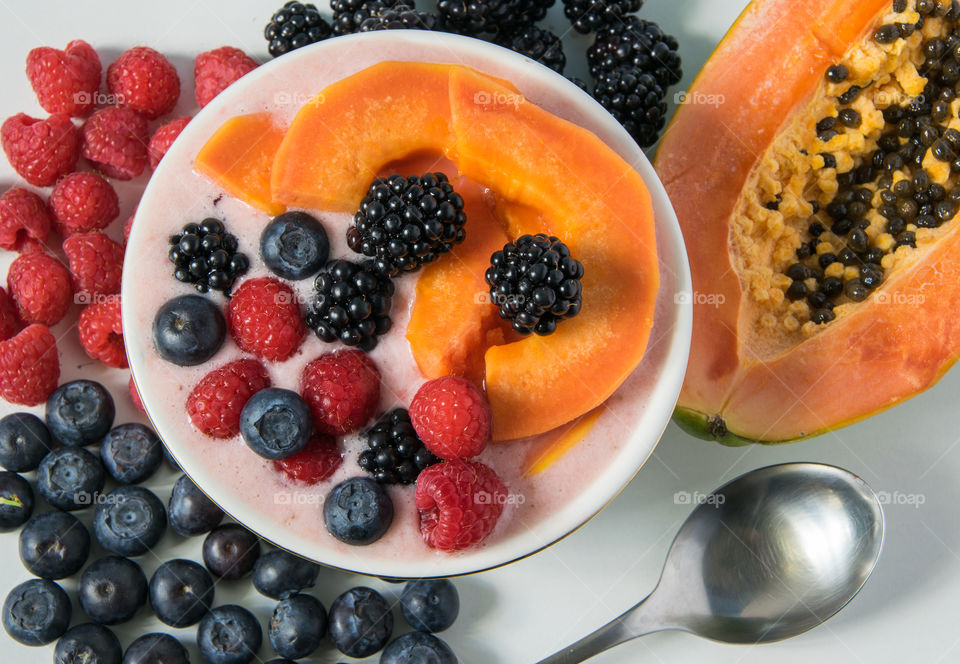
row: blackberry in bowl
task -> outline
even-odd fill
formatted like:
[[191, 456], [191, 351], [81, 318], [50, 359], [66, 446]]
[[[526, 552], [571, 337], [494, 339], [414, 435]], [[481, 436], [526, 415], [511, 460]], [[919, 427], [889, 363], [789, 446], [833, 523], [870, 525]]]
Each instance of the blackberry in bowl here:
[[571, 256], [569, 248], [556, 237], [539, 234], [522, 236], [491, 256], [491, 268], [486, 271], [485, 278], [490, 288], [490, 298], [498, 307], [501, 318], [510, 321], [514, 330], [522, 334], [535, 333], [542, 336], [552, 334], [556, 329], [558, 322], [578, 315], [582, 302], [581, 278], [584, 272], [582, 264]]
[[370, 350], [375, 347], [379, 336], [386, 333], [391, 327], [390, 309], [394, 288], [393, 282], [377, 270], [373, 261], [356, 263], [345, 260], [334, 260], [326, 264], [315, 279], [315, 294], [309, 305], [305, 321], [321, 340], [327, 342], [336, 341], [365, 350]]
[[353, 225], [346, 234], [351, 250], [373, 259], [373, 265], [379, 273], [389, 276], [414, 270], [448, 252], [464, 239], [466, 218], [463, 198], [455, 192], [446, 175], [442, 173], [428, 173], [422, 176], [404, 176], [397, 174], [374, 180], [354, 217]]

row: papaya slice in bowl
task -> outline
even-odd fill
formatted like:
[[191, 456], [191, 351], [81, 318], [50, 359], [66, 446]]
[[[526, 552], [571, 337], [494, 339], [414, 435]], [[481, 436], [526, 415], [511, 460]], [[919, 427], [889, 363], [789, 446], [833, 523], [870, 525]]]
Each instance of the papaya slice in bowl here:
[[700, 73], [662, 139], [654, 164], [674, 204], [685, 235], [693, 273], [694, 332], [691, 355], [677, 413], [677, 423], [694, 434], [728, 444], [795, 440], [838, 428], [903, 401], [934, 384], [960, 354], [960, 323], [952, 314], [960, 303], [958, 226], [960, 154], [960, 103], [957, 99], [960, 62], [953, 57], [960, 6], [911, 0], [754, 0]]
[[281, 214], [286, 208], [273, 200], [270, 183], [272, 167], [275, 155], [285, 134], [285, 128], [278, 125], [273, 115], [267, 112], [234, 116], [223, 124], [204, 145], [194, 158], [194, 168], [219, 184], [225, 191], [258, 209], [273, 215]]
[[[469, 244], [462, 259], [456, 250], [425, 272], [410, 314], [414, 330], [407, 332], [414, 358], [428, 379], [452, 372], [480, 376], [493, 410], [493, 440], [525, 438], [549, 431], [597, 407], [617, 389], [642, 360], [652, 327], [660, 278], [651, 197], [640, 174], [594, 134], [529, 102], [513, 85], [464, 66], [385, 61], [326, 87], [296, 115], [275, 157], [272, 178], [274, 200], [283, 204], [355, 211], [367, 182], [388, 162], [424, 152], [447, 156], [467, 179], [491, 190], [518, 210], [537, 211], [542, 230], [560, 238], [585, 267], [583, 309], [549, 336], [510, 340], [496, 333], [495, 306], [474, 302], [486, 287], [482, 278], [492, 249], [503, 248], [487, 240], [512, 240], [532, 229], [532, 217], [511, 228], [509, 213], [503, 230], [489, 228], [494, 219], [476, 215], [468, 222], [484, 251], [476, 253]], [[348, 140], [357, 144], [353, 154], [346, 158], [338, 147]], [[451, 288], [459, 293], [454, 309], [445, 308]], [[441, 331], [423, 322], [435, 319], [451, 323]]]

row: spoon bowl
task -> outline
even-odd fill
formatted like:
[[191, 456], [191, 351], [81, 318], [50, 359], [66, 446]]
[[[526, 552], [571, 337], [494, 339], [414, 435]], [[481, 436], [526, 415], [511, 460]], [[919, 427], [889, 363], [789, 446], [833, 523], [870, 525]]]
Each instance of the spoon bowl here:
[[677, 629], [727, 643], [764, 643], [793, 637], [818, 625], [837, 613], [858, 593], [876, 565], [883, 544], [884, 518], [879, 499], [862, 479], [840, 468], [813, 463], [790, 463], [761, 468], [741, 476], [706, 496], [685, 521], [671, 546], [659, 584], [646, 599], [598, 631], [540, 664], [569, 664], [582, 661], [617, 644], [656, 630]]

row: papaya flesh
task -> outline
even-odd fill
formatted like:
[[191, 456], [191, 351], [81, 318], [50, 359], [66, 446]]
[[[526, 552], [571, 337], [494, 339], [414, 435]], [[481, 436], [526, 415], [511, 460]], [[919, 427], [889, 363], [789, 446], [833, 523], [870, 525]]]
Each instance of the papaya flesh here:
[[956, 89], [960, 63], [945, 64], [938, 54], [953, 51], [960, 39], [951, 35], [960, 17], [960, 7], [923, 3], [921, 15], [914, 0], [754, 0], [702, 69], [663, 137], [654, 162], [683, 227], [692, 269], [694, 324], [691, 355], [675, 418], [683, 429], [729, 445], [797, 440], [847, 425], [900, 402], [933, 385], [960, 355], [960, 220], [954, 219], [960, 208], [960, 106]]
[[251, 205], [272, 215], [280, 214], [285, 210], [284, 206], [274, 201], [271, 192], [270, 180], [275, 154], [285, 134], [284, 128], [276, 125], [272, 114], [263, 112], [229, 118], [208, 140], [194, 159], [194, 169], [215, 181], [230, 194]]
[[[273, 201], [290, 206], [354, 212], [373, 176], [390, 161], [424, 153], [447, 156], [463, 176], [500, 197], [496, 219], [483, 211], [468, 215], [466, 242], [423, 270], [412, 307], [408, 337], [415, 360], [427, 378], [456, 372], [482, 381], [493, 410], [493, 440], [509, 440], [537, 435], [577, 418], [604, 402], [641, 362], [651, 330], [659, 278], [651, 198], [639, 174], [593, 134], [530, 103], [511, 85], [463, 66], [400, 62], [378, 64], [329, 86], [299, 111], [277, 151], [272, 170]], [[578, 315], [561, 323], [553, 335], [518, 339], [504, 332], [494, 305], [477, 299], [489, 290], [482, 278], [493, 249], [531, 230], [558, 236], [584, 266], [582, 308]]]
[[426, 63], [402, 63], [384, 62], [372, 66], [333, 84], [310, 100], [298, 113], [279, 148], [272, 170], [272, 194], [275, 202], [292, 207], [302, 207], [353, 213], [382, 165], [421, 152], [443, 153], [452, 143], [448, 88], [450, 65]]

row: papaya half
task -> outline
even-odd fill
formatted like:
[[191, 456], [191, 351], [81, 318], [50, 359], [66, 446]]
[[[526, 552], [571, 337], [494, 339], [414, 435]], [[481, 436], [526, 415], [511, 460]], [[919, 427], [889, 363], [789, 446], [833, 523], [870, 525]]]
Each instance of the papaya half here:
[[691, 355], [676, 415], [679, 425], [695, 435], [728, 444], [790, 441], [841, 427], [896, 404], [933, 385], [960, 355], [960, 118], [960, 3], [941, 0], [754, 0], [702, 69], [665, 133], [654, 163], [673, 203], [684, 233], [693, 275], [694, 326]]

